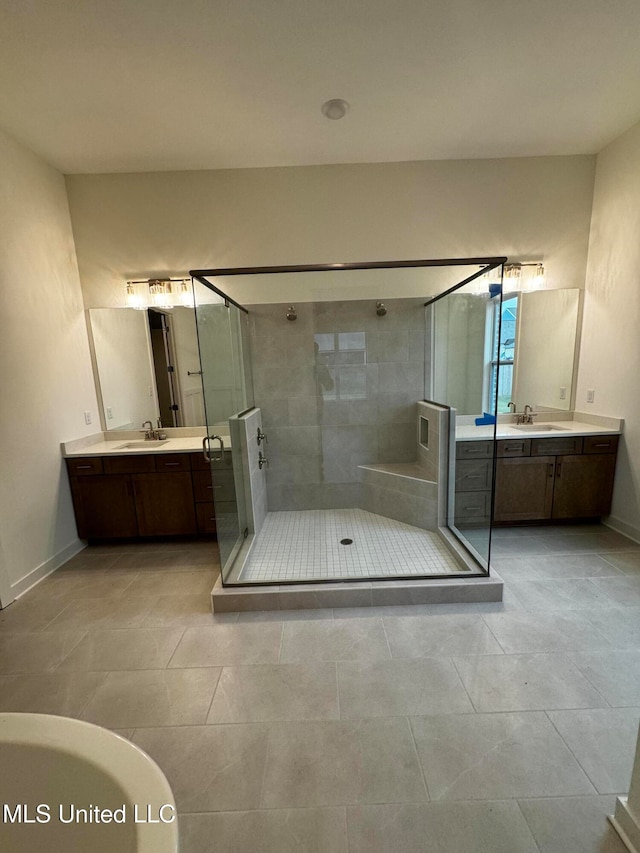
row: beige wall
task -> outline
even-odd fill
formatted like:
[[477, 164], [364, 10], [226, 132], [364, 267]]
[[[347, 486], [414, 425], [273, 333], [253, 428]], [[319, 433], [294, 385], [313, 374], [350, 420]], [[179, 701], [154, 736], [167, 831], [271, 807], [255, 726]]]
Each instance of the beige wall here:
[[[184, 274], [188, 269], [200, 268], [505, 254], [520, 260], [544, 260], [551, 283], [563, 287], [584, 287], [595, 158], [588, 156], [459, 161], [443, 161], [186, 172], [69, 176], [67, 184], [86, 307], [104, 307], [124, 304], [124, 282], [127, 278]], [[266, 300], [238, 285], [231, 294], [241, 302], [286, 301], [292, 294], [271, 292]]]
[[[0, 419], [0, 554], [4, 554], [5, 572], [14, 595], [67, 558], [74, 549], [80, 548], [59, 443], [100, 429], [76, 259], [63, 176], [0, 131], [0, 314], [2, 321], [0, 356], [3, 377]], [[85, 426], [83, 411], [91, 411], [93, 426]]]
[[[640, 396], [638, 389], [640, 365], [640, 123], [611, 144], [598, 155], [593, 209], [576, 407], [585, 411], [625, 418], [624, 436], [618, 460], [611, 520], [612, 524], [640, 540]], [[587, 389], [595, 390], [594, 404], [586, 403]]]

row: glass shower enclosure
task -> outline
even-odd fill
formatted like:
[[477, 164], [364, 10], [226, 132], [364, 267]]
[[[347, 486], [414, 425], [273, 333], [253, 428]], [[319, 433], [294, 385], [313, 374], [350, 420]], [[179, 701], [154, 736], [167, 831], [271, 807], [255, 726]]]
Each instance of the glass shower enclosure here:
[[[489, 572], [495, 441], [496, 393], [499, 371], [490, 346], [501, 316], [503, 258], [464, 258], [313, 266], [201, 270], [192, 271], [207, 423], [205, 450], [213, 472], [215, 514], [224, 585], [242, 585], [464, 576]], [[262, 471], [269, 509], [260, 530], [249, 530], [250, 460], [236, 448], [229, 453], [229, 417], [255, 408], [268, 439], [268, 466]], [[474, 488], [473, 450], [483, 452], [481, 488]], [[486, 421], [480, 442], [471, 447], [476, 418]]]
[[234, 464], [229, 435], [229, 417], [254, 406], [254, 396], [248, 345], [248, 314], [246, 309], [215, 289], [193, 278], [195, 313], [203, 391], [207, 437], [203, 440], [203, 455], [211, 470], [211, 481], [204, 488], [211, 488], [210, 500], [196, 504], [201, 512], [213, 512], [223, 577], [229, 571], [245, 539], [246, 523], [245, 498], [242, 485], [242, 461], [237, 453]]

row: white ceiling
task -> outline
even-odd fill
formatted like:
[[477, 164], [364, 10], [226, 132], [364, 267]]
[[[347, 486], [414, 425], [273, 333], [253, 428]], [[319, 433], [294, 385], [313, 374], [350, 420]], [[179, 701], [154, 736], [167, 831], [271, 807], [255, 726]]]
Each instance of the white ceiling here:
[[[640, 119], [640, 0], [0, 0], [0, 125], [66, 173], [228, 168], [260, 166], [594, 153]], [[319, 111], [323, 101], [335, 97], [349, 100], [352, 110], [340, 121], [328, 121]]]

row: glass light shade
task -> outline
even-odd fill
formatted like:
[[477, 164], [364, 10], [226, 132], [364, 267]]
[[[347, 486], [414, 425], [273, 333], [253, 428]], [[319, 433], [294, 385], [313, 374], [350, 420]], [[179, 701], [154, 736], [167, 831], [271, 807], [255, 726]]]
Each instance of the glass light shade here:
[[541, 263], [536, 265], [533, 277], [531, 283], [531, 289], [535, 289], [535, 290], [543, 288], [545, 284], [545, 272], [543, 264]]
[[179, 292], [180, 304], [185, 307], [194, 308], [194, 298], [190, 279], [184, 279], [179, 286]]
[[158, 308], [167, 309], [172, 307], [171, 294], [171, 282], [162, 280], [153, 280], [149, 282], [149, 290], [152, 300], [153, 305]]
[[144, 310], [145, 306], [144, 301], [141, 295], [137, 293], [134, 284], [131, 282], [127, 282], [126, 290], [127, 298], [127, 306], [137, 310]]

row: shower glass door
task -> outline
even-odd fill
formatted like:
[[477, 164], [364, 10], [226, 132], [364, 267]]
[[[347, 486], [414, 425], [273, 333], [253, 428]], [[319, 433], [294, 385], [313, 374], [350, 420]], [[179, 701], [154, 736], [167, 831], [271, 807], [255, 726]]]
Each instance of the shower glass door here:
[[450, 449], [448, 495], [445, 515], [447, 527], [474, 557], [485, 570], [489, 571], [496, 445], [497, 399], [508, 392], [502, 366], [508, 364], [509, 343], [515, 331], [504, 320], [502, 308], [502, 267], [500, 266], [434, 299], [427, 305], [426, 314], [431, 366], [430, 399], [450, 409]]
[[243, 474], [240, 448], [231, 449], [229, 418], [253, 406], [253, 391], [247, 349], [247, 312], [198, 280], [194, 280], [194, 301], [207, 433], [203, 446], [203, 453], [210, 466], [212, 505], [202, 512], [213, 510], [220, 557], [222, 581], [226, 579], [244, 539], [247, 525], [242, 486]]

